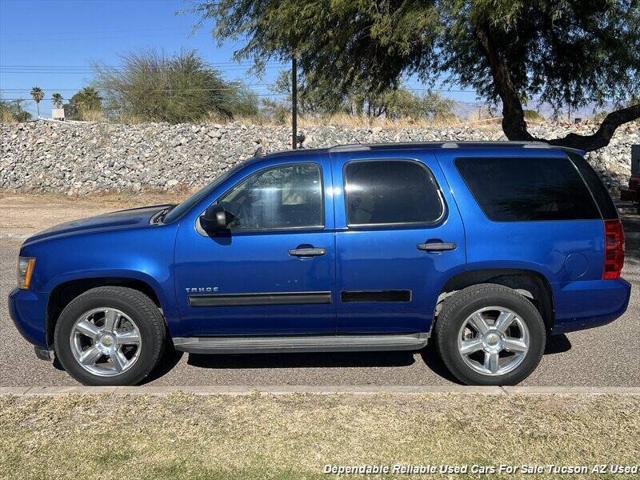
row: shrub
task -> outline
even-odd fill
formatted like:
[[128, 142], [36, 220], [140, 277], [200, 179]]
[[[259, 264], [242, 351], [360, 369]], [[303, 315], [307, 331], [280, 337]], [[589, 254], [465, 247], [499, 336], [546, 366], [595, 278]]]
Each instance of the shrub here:
[[239, 83], [224, 81], [218, 71], [206, 65], [203, 60], [192, 51], [169, 57], [153, 52], [126, 55], [123, 59], [123, 68], [116, 69], [97, 66], [97, 84], [105, 96], [107, 113], [120, 118], [134, 118], [144, 121], [162, 121], [171, 123], [194, 122], [210, 117], [232, 118], [234, 114], [248, 115], [257, 112], [257, 97]]

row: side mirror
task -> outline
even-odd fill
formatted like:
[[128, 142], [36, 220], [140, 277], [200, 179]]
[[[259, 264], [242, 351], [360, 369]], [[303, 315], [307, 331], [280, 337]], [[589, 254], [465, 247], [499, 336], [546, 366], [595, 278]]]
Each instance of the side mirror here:
[[228, 230], [229, 224], [234, 220], [234, 215], [227, 211], [220, 205], [211, 205], [199, 219], [201, 227], [208, 233], [214, 233]]

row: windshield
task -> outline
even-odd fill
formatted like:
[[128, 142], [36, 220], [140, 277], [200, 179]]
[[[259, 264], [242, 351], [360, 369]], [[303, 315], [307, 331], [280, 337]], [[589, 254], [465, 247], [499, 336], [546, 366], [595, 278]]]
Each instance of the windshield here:
[[200, 190], [195, 193], [184, 201], [168, 212], [164, 219], [164, 223], [170, 223], [176, 220], [213, 192], [216, 188], [240, 168], [239, 164], [238, 166], [232, 168], [218, 177], [212, 182]]

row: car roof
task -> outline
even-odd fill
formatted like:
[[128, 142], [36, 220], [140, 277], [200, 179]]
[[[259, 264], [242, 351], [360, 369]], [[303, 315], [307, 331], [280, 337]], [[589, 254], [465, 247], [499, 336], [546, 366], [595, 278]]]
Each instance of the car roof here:
[[363, 151], [370, 151], [372, 152], [381, 151], [423, 150], [446, 149], [462, 149], [466, 150], [491, 148], [552, 149], [561, 150], [576, 153], [580, 155], [585, 155], [583, 151], [567, 147], [559, 146], [540, 141], [448, 141], [446, 142], [420, 142], [353, 144], [343, 144], [325, 148], [303, 149], [283, 151], [272, 153], [262, 158], [280, 158], [293, 155], [298, 156], [315, 155], [325, 153], [358, 152]]

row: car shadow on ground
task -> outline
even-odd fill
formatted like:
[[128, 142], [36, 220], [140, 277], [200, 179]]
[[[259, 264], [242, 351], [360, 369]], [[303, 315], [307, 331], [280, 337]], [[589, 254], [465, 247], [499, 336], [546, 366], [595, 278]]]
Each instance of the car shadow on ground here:
[[[209, 369], [276, 369], [299, 368], [368, 368], [391, 367], [404, 367], [414, 365], [415, 359], [414, 352], [394, 351], [386, 352], [354, 352], [308, 353], [261, 354], [221, 354], [217, 355], [189, 354], [187, 362], [190, 366]], [[418, 353], [427, 366], [437, 375], [446, 380], [456, 383], [461, 383], [451, 375], [437, 353], [432, 343]], [[180, 360], [183, 354], [171, 349], [166, 354], [160, 364], [143, 383], [149, 383], [161, 377], [172, 369]], [[559, 335], [548, 338], [545, 355], [567, 352], [572, 345], [566, 335]]]
[[392, 352], [341, 352], [307, 353], [259, 354], [227, 354], [213, 355], [189, 354], [188, 364], [197, 367], [219, 369], [246, 369], [315, 368], [351, 368], [408, 366], [414, 363], [413, 352], [390, 351]]
[[141, 384], [147, 384], [162, 377], [174, 368], [179, 362], [183, 356], [183, 352], [179, 352], [174, 349], [172, 345], [167, 345], [164, 353], [159, 363], [149, 375], [145, 378]]

